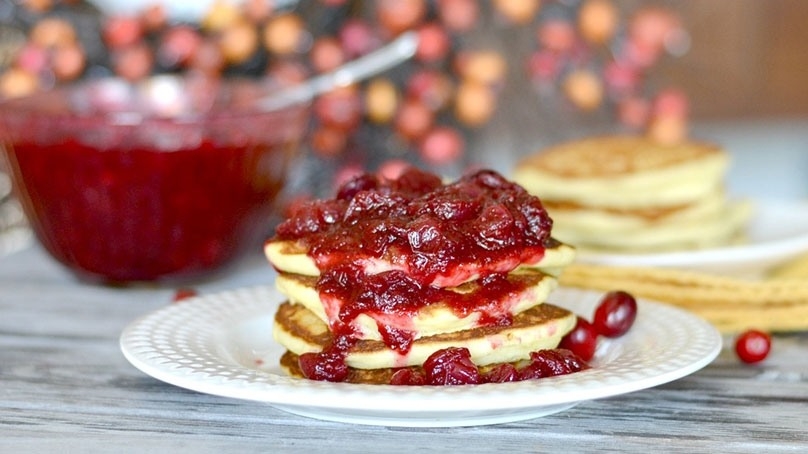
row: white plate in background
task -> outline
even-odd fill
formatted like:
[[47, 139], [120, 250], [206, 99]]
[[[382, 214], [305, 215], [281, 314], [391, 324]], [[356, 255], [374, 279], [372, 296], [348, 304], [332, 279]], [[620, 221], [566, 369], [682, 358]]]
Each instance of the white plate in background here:
[[742, 244], [698, 250], [660, 253], [605, 253], [586, 251], [580, 251], [577, 260], [586, 263], [614, 266], [634, 266], [671, 267], [725, 274], [756, 275], [774, 266], [808, 252], [808, 201], [752, 199], [754, 211], [746, 230], [747, 239]]

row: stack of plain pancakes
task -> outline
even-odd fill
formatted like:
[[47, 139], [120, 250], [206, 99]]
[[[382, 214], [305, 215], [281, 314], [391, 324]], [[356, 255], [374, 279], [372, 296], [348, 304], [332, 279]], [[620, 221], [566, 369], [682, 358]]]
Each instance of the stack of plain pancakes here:
[[724, 190], [724, 179], [729, 162], [728, 154], [719, 147], [704, 143], [690, 142], [668, 145], [657, 143], [645, 137], [620, 135], [589, 138], [557, 145], [530, 156], [517, 164], [513, 178], [530, 192], [540, 197], [554, 221], [554, 236], [581, 249], [639, 252], [669, 251], [717, 246], [739, 240], [752, 208], [746, 201], [729, 201]]
[[[432, 286], [430, 295], [438, 295], [434, 301], [424, 301], [415, 313], [402, 312], [393, 307], [386, 311], [366, 311], [349, 320], [340, 320], [342, 307], [353, 302], [337, 300], [321, 291], [318, 283], [326, 270], [320, 269], [305, 238], [294, 240], [279, 240], [277, 236], [267, 242], [264, 249], [267, 259], [278, 272], [276, 287], [289, 299], [279, 307], [274, 320], [273, 337], [287, 350], [281, 359], [281, 367], [291, 376], [306, 377], [298, 362], [301, 354], [321, 352], [332, 344], [335, 337], [334, 327], [347, 323], [357, 340], [344, 357], [344, 361], [350, 371], [345, 381], [358, 383], [389, 383], [393, 373], [402, 368], [418, 369], [428, 357], [437, 351], [451, 347], [465, 347], [470, 351], [472, 361], [482, 369], [503, 363], [516, 363], [529, 359], [531, 352], [557, 347], [562, 337], [574, 327], [577, 319], [573, 313], [545, 302], [547, 297], [557, 286], [557, 274], [574, 260], [574, 248], [550, 238], [541, 259], [534, 263], [512, 266], [508, 273], [499, 273], [510, 282], [518, 282], [520, 291], [505, 294], [496, 302], [485, 298], [487, 270], [479, 268], [479, 263], [455, 264], [456, 275], [445, 275], [426, 285]], [[356, 263], [371, 280], [382, 273], [408, 273], [399, 260], [386, 254], [378, 256], [363, 256]], [[444, 300], [447, 292], [454, 292], [473, 299], [479, 297], [479, 306], [460, 313]], [[405, 332], [413, 338], [405, 353], [385, 342], [385, 333]], [[511, 323], [492, 323], [503, 318], [511, 319]], [[401, 305], [408, 306], [410, 302], [401, 301]]]

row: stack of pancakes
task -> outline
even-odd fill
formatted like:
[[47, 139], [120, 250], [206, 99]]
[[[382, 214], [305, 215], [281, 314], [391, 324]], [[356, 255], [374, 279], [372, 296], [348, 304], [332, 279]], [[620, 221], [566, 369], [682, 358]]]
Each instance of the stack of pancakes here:
[[[291, 376], [306, 377], [299, 360], [301, 355], [321, 352], [331, 347], [338, 332], [350, 331], [356, 339], [343, 358], [350, 371], [345, 381], [358, 383], [389, 383], [393, 373], [403, 368], [418, 370], [427, 358], [437, 351], [451, 347], [466, 347], [473, 362], [484, 371], [504, 362], [513, 364], [530, 359], [530, 352], [555, 348], [563, 336], [575, 326], [576, 318], [573, 313], [545, 302], [548, 296], [557, 286], [557, 274], [574, 260], [575, 252], [572, 247], [549, 238], [539, 261], [513, 266], [506, 272], [491, 273], [479, 263], [455, 263], [451, 273], [425, 284], [429, 291], [422, 293], [435, 300], [416, 302], [416, 311], [400, 310], [393, 305], [385, 310], [366, 311], [348, 320], [343, 319], [345, 306], [356, 301], [343, 301], [323, 292], [319, 284], [328, 270], [320, 268], [305, 239], [280, 239], [276, 236], [265, 244], [265, 255], [278, 273], [276, 286], [289, 299], [279, 307], [274, 320], [273, 337], [287, 350], [281, 359], [281, 367]], [[375, 297], [368, 292], [385, 292], [387, 287], [395, 287], [410, 282], [407, 269], [394, 257], [387, 256], [365, 257], [351, 266], [359, 265], [364, 280], [385, 279], [385, 284], [356, 290], [356, 298]], [[390, 333], [404, 333], [412, 340], [405, 350], [389, 342]], [[458, 295], [473, 303], [460, 312], [452, 302]], [[501, 294], [491, 291], [491, 285], [511, 285], [518, 290]], [[411, 301], [399, 301], [402, 307], [412, 307]]]
[[596, 137], [564, 143], [531, 155], [517, 164], [513, 178], [530, 192], [540, 197], [554, 221], [554, 236], [581, 249], [634, 252], [653, 252], [702, 248], [726, 244], [739, 240], [751, 210], [747, 202], [729, 200], [725, 193], [724, 179], [729, 162], [729, 155], [719, 147], [705, 143], [687, 142], [676, 144], [661, 144], [640, 136], [617, 136]]

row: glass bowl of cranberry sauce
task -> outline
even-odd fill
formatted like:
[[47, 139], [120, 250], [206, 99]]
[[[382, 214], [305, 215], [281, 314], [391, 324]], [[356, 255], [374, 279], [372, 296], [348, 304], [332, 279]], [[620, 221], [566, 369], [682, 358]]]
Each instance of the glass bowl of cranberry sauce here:
[[15, 192], [40, 243], [56, 259], [84, 280], [114, 284], [142, 281], [175, 281], [199, 279], [236, 262], [246, 251], [257, 248], [269, 232], [277, 198], [306, 127], [309, 105], [299, 104], [268, 113], [250, 108], [256, 98], [267, 91], [266, 82], [182, 78], [159, 76], [135, 85], [113, 78], [89, 81], [0, 104], [1, 155], [11, 173]]

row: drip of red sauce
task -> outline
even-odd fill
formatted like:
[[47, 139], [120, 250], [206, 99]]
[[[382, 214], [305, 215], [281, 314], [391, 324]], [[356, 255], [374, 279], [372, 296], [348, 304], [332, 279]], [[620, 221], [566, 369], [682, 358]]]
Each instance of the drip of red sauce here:
[[[524, 280], [507, 274], [521, 264], [539, 262], [549, 242], [552, 222], [538, 198], [493, 171], [478, 171], [445, 186], [435, 175], [410, 167], [398, 179], [390, 180], [367, 174], [354, 178], [340, 188], [335, 198], [310, 202], [299, 207], [292, 216], [277, 227], [274, 240], [299, 241], [305, 245], [321, 272], [316, 288], [325, 303], [339, 307], [338, 320], [331, 320], [333, 332], [335, 325], [349, 325], [359, 314], [383, 314], [410, 319], [426, 306], [435, 302], [443, 302], [459, 316], [480, 312], [480, 324], [508, 325], [513, 321], [507, 308], [501, 302], [530, 285]], [[411, 346], [415, 332], [381, 325], [379, 329], [386, 346], [405, 355]], [[396, 265], [392, 269], [372, 274], [364, 267], [369, 259], [380, 259]], [[447, 284], [459, 284], [470, 278], [477, 278], [473, 292], [462, 293], [443, 288]], [[348, 350], [330, 347], [320, 354], [323, 362], [329, 364], [339, 351], [344, 356]], [[340, 373], [330, 375], [319, 373], [314, 378], [338, 380]]]

